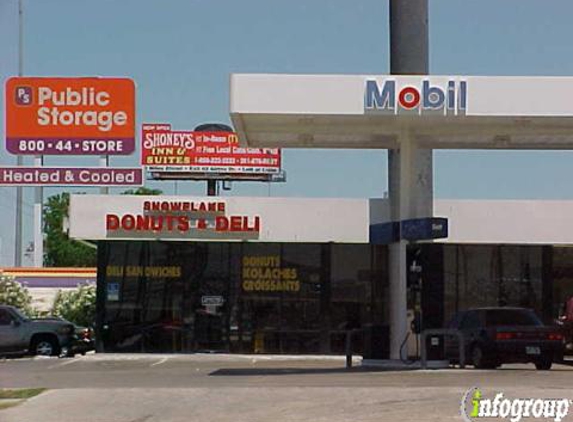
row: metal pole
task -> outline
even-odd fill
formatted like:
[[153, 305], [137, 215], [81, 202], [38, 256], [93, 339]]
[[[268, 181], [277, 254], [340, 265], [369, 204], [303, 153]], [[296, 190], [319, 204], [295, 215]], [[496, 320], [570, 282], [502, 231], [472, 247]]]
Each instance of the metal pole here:
[[[43, 267], [43, 214], [42, 216], [43, 208], [43, 187], [36, 187], [35, 190], [34, 213], [34, 254], [33, 267]], [[43, 156], [36, 156], [34, 159], [34, 167], [43, 167]]]
[[346, 364], [346, 368], [351, 368], [352, 366], [352, 338], [353, 330], [347, 330], [346, 333], [345, 342]]
[[[400, 149], [388, 150], [388, 179], [391, 214], [392, 221], [399, 221], [410, 218], [431, 216], [433, 211], [432, 151], [416, 148], [415, 141], [407, 132], [399, 135]], [[428, 50], [429, 43], [428, 32], [428, 0], [390, 0], [390, 70], [392, 74], [427, 74], [429, 69]], [[400, 359], [400, 347], [407, 333], [407, 308], [406, 291], [407, 279], [406, 256], [407, 241], [400, 241], [390, 245], [389, 253], [390, 293], [391, 358]]]
[[[19, 185], [16, 189], [16, 203], [15, 226], [15, 247], [14, 266], [19, 268], [22, 264], [22, 229], [23, 207], [23, 187]], [[19, 23], [18, 58], [18, 76], [23, 76], [23, 0], [19, 0], [18, 4], [19, 12]], [[23, 155], [17, 155], [17, 166], [23, 166]]]
[[395, 74], [424, 75], [429, 73], [429, 64], [428, 9], [428, 0], [390, 0], [390, 73]]
[[[231, 132], [232, 128], [227, 125], [215, 123], [207, 123], [196, 126], [193, 131], [202, 132]], [[207, 182], [207, 187], [206, 192], [207, 196], [219, 196], [219, 180], [213, 179], [208, 179]]]
[[218, 186], [217, 180], [207, 180], [207, 196], [217, 196], [218, 194], [217, 190]]
[[[108, 167], [109, 165], [109, 156], [107, 155], [103, 156], [100, 156], [100, 167]], [[101, 187], [100, 190], [100, 194], [104, 195], [108, 195], [109, 193], [109, 187]]]
[[[36, 267], [43, 267], [43, 257], [44, 253], [43, 236], [43, 187], [36, 187], [34, 190], [35, 194], [34, 207], [34, 243], [33, 266]], [[34, 161], [34, 167], [43, 167], [44, 157], [40, 155], [41, 156], [35, 156]], [[23, 0], [19, 0], [21, 5]]]

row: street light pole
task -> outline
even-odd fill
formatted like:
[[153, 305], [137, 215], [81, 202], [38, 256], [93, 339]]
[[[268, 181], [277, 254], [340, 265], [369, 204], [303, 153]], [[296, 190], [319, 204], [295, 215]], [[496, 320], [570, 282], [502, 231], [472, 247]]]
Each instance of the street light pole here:
[[[23, 207], [23, 187], [19, 185], [16, 189], [16, 202], [15, 225], [15, 249], [14, 266], [19, 268], [22, 264], [22, 229]], [[18, 0], [18, 24], [19, 28], [18, 51], [18, 76], [23, 76], [23, 0]], [[17, 166], [23, 166], [23, 155], [17, 155]]]

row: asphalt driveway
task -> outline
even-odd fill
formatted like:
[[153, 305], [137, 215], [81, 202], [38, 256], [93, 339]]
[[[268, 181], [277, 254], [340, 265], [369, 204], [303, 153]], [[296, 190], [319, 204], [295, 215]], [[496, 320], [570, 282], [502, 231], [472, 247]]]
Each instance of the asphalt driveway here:
[[[461, 420], [460, 405], [462, 397], [467, 390], [477, 386], [487, 394], [502, 392], [509, 397], [558, 397], [573, 399], [573, 368], [559, 365], [550, 371], [536, 371], [532, 365], [511, 365], [499, 370], [385, 370], [345, 369], [343, 357], [289, 357], [210, 355], [92, 355], [71, 359], [46, 358], [5, 360], [0, 363], [0, 388], [33, 387], [46, 387], [50, 390], [16, 407], [0, 411], [1, 422], [92, 422], [239, 421], [259, 422], [292, 421], [434, 421]], [[573, 420], [573, 409], [568, 419]]]

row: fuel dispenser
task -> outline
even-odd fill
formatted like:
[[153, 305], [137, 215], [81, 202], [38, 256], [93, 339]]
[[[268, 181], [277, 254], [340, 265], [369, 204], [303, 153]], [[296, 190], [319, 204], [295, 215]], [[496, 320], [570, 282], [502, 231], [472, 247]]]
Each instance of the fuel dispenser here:
[[[424, 286], [424, 272], [421, 245], [412, 244], [408, 250], [408, 281], [407, 285], [408, 299], [408, 314], [410, 326], [409, 338], [404, 342], [407, 347], [407, 357], [412, 358], [419, 359], [421, 347], [421, 333], [426, 327], [424, 321], [424, 316], [422, 306], [422, 294]], [[426, 340], [426, 348], [428, 360], [443, 360], [445, 355], [444, 342], [443, 336], [428, 336]], [[402, 356], [406, 355], [406, 350], [404, 350]]]

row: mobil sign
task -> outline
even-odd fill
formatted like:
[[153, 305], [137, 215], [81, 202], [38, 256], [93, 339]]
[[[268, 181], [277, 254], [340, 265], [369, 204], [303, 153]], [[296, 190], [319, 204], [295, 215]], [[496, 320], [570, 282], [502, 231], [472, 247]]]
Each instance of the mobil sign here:
[[135, 148], [135, 83], [129, 78], [102, 78], [96, 77], [74, 78], [14, 77], [7, 80], [5, 88], [6, 122], [6, 146], [8, 151], [14, 154], [47, 155], [119, 155], [131, 154]]
[[390, 114], [425, 114], [448, 115], [465, 115], [467, 106], [467, 81], [463, 79], [438, 77], [434, 78], [405, 76], [407, 77], [391, 77], [366, 79], [364, 90], [364, 110], [368, 113], [372, 112]]

